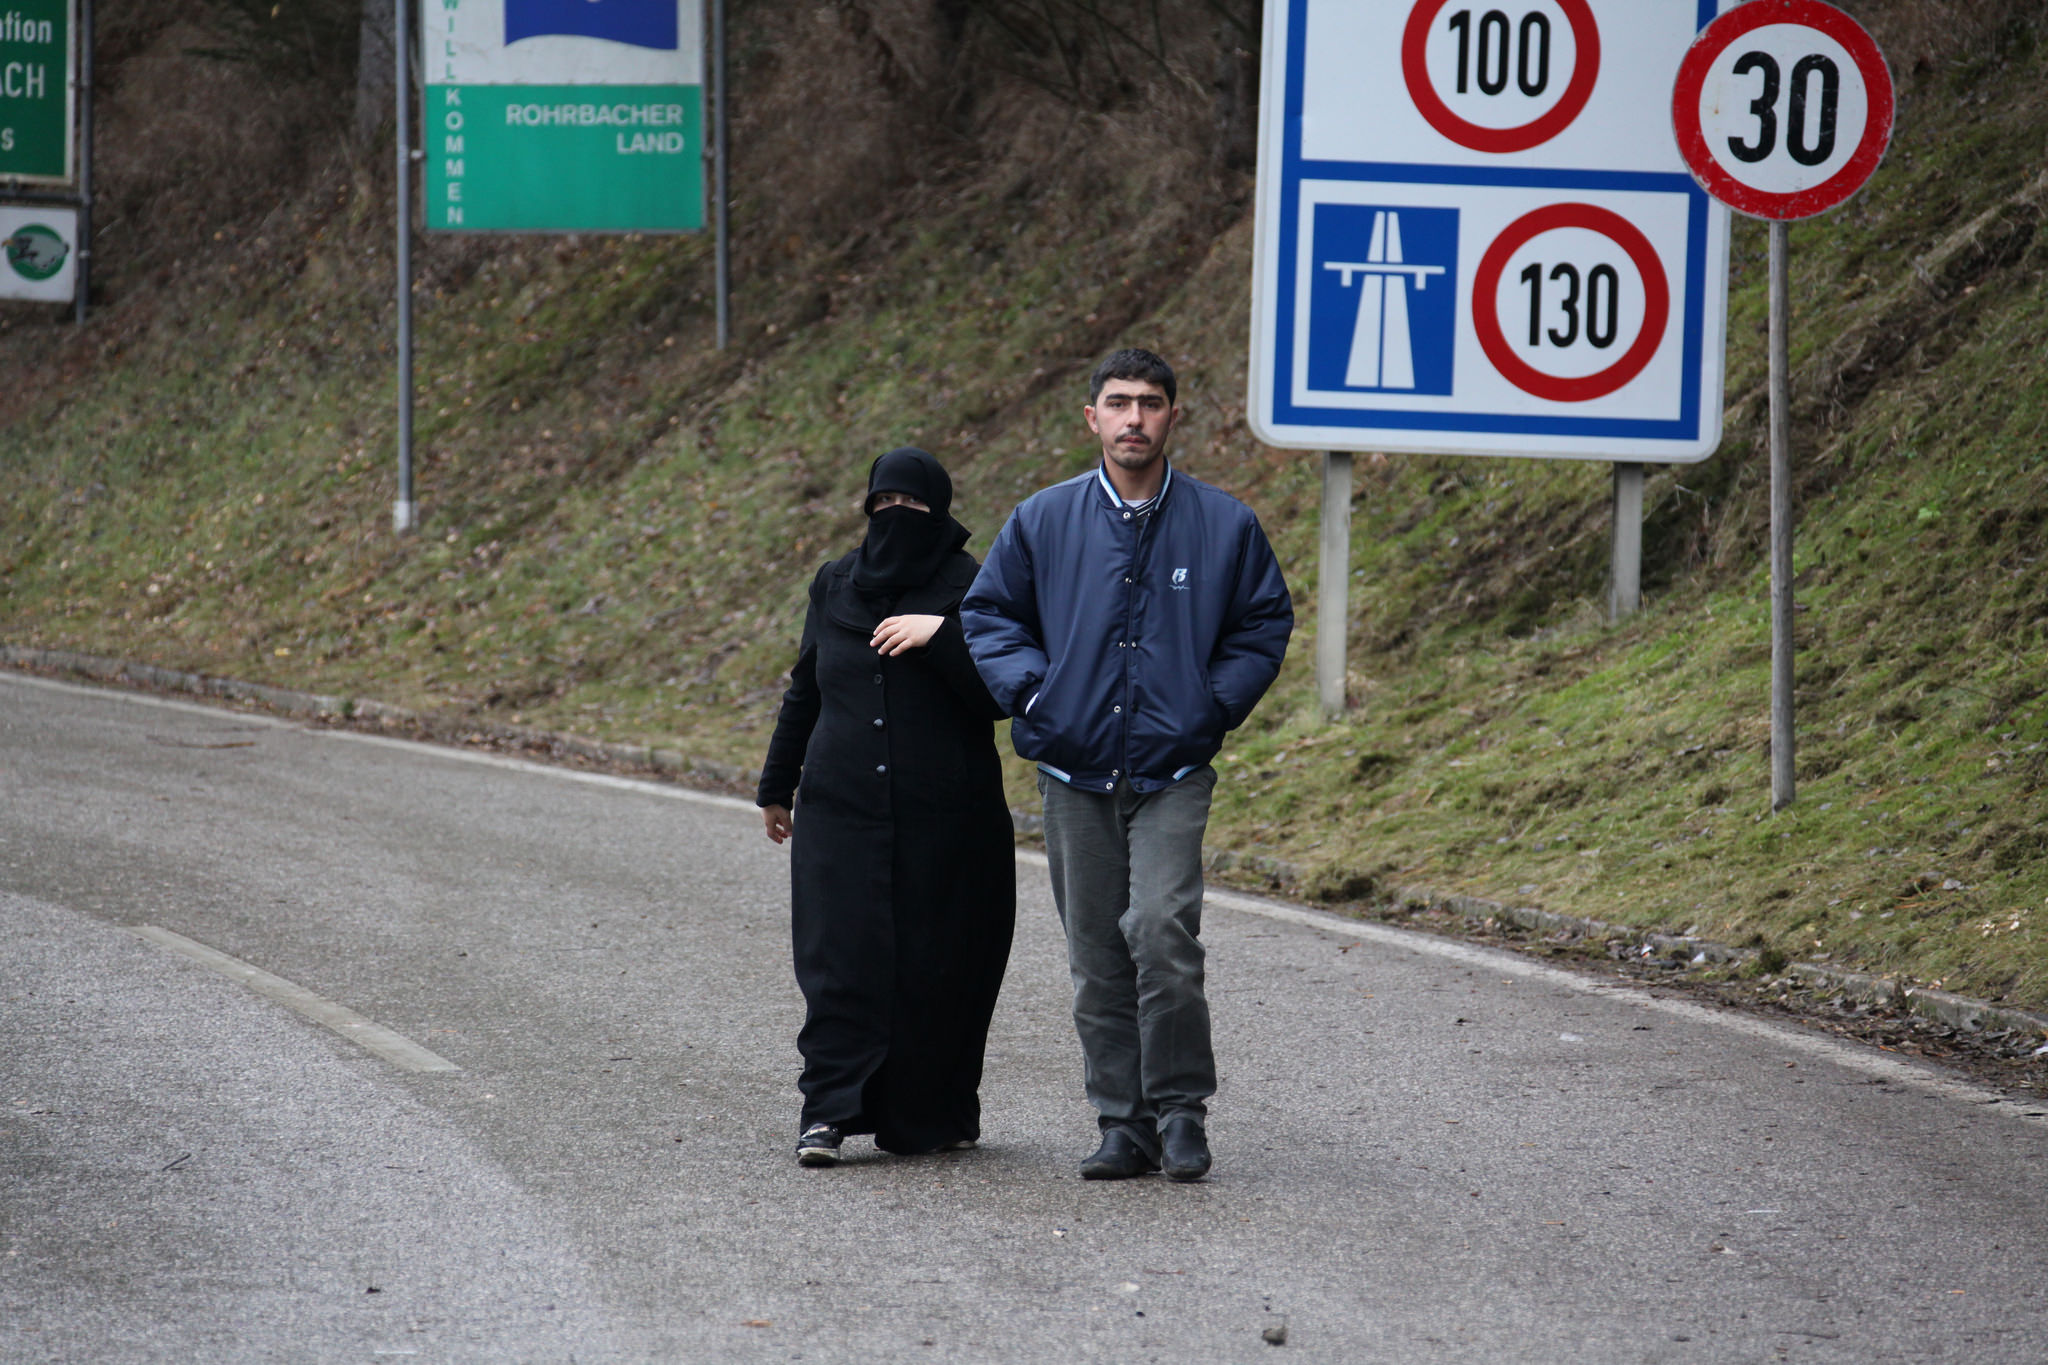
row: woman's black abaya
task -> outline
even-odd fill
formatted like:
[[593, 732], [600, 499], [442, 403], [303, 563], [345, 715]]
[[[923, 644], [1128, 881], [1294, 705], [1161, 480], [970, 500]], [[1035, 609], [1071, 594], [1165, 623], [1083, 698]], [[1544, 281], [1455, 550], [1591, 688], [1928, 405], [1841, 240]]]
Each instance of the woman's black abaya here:
[[[886, 508], [874, 519], [931, 517], [900, 538], [871, 534], [863, 549], [909, 547], [894, 559], [859, 550], [821, 568], [813, 581], [800, 649], [763, 770], [757, 801], [761, 806], [794, 804], [792, 887], [795, 968], [808, 1011], [798, 1042], [804, 1061], [802, 1127], [826, 1122], [849, 1134], [872, 1132], [885, 1151], [920, 1152], [979, 1137], [978, 1090], [987, 1031], [1008, 956], [1015, 915], [1013, 836], [992, 729], [1003, 714], [984, 688], [965, 647], [957, 609], [977, 570], [934, 482], [909, 488], [933, 509]], [[885, 615], [943, 615], [944, 624], [926, 647], [885, 658], [867, 643]], [[902, 488], [906, 451], [879, 460], [872, 489]], [[888, 580], [927, 574], [909, 587]]]

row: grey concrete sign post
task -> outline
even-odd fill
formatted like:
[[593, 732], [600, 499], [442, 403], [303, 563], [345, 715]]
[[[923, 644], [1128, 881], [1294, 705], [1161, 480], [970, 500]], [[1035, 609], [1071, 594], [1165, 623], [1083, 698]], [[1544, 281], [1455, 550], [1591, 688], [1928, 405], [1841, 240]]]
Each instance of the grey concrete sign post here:
[[1609, 604], [1611, 620], [1618, 622], [1637, 612], [1641, 605], [1642, 517], [1645, 469], [1641, 463], [1617, 462], [1613, 465], [1613, 520]]
[[1321, 493], [1316, 664], [1319, 703], [1325, 716], [1334, 719], [1344, 716], [1347, 702], [1348, 596], [1352, 455], [1348, 451], [1325, 452]]

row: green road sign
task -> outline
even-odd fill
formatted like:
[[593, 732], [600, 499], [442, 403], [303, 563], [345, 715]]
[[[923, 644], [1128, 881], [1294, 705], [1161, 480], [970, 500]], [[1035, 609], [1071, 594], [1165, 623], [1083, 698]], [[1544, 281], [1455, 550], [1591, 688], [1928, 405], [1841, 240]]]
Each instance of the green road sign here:
[[530, 85], [428, 85], [423, 120], [427, 158], [426, 228], [455, 231], [650, 231], [699, 229], [703, 226], [701, 91], [695, 86]]
[[0, 11], [0, 179], [68, 182], [73, 173], [74, 0], [9, 0]]
[[424, 226], [431, 231], [684, 231], [703, 227], [701, 3], [693, 0], [435, 0], [422, 8]]

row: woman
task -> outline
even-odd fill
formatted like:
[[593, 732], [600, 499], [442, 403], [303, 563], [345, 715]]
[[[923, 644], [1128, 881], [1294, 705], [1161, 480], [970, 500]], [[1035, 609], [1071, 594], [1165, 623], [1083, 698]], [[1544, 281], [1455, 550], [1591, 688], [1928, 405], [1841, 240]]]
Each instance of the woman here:
[[768, 838], [779, 844], [795, 835], [791, 861], [795, 969], [808, 1009], [797, 1043], [804, 1060], [798, 1160], [809, 1167], [836, 1164], [844, 1136], [871, 1132], [884, 1151], [918, 1153], [973, 1146], [979, 1135], [978, 1090], [987, 1031], [1009, 951], [1015, 915], [1014, 846], [992, 726], [1002, 715], [978, 676], [962, 635], [957, 609], [978, 568], [962, 547], [970, 533], [950, 516], [951, 481], [939, 462], [924, 450], [899, 447], [876, 460], [868, 480], [866, 537], [853, 552], [820, 568], [813, 581], [799, 650], [756, 794]]

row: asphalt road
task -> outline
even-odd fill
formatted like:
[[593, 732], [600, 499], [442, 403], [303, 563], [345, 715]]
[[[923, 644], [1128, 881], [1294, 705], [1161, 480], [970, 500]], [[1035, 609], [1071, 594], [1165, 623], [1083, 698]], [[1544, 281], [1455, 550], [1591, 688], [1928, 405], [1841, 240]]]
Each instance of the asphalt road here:
[[[859, 1153], [838, 1170], [793, 1165], [799, 1000], [787, 969], [786, 862], [744, 804], [649, 784], [294, 725], [259, 716], [0, 674], [0, 1225], [0, 1361], [665, 1361], [2026, 1362], [2048, 1360], [2048, 1123], [1955, 1077], [1852, 1045], [1567, 974], [1542, 963], [1239, 897], [1212, 895], [1206, 927], [1222, 1082], [1210, 1125], [1218, 1166], [1204, 1183], [1082, 1183], [1074, 1169], [1094, 1139], [1066, 1008], [1063, 958], [1042, 864], [1020, 861], [1020, 936], [991, 1042], [980, 1150], [910, 1160]], [[134, 931], [150, 925], [269, 974], [251, 986]], [[374, 1024], [414, 1047], [375, 1051]]]

